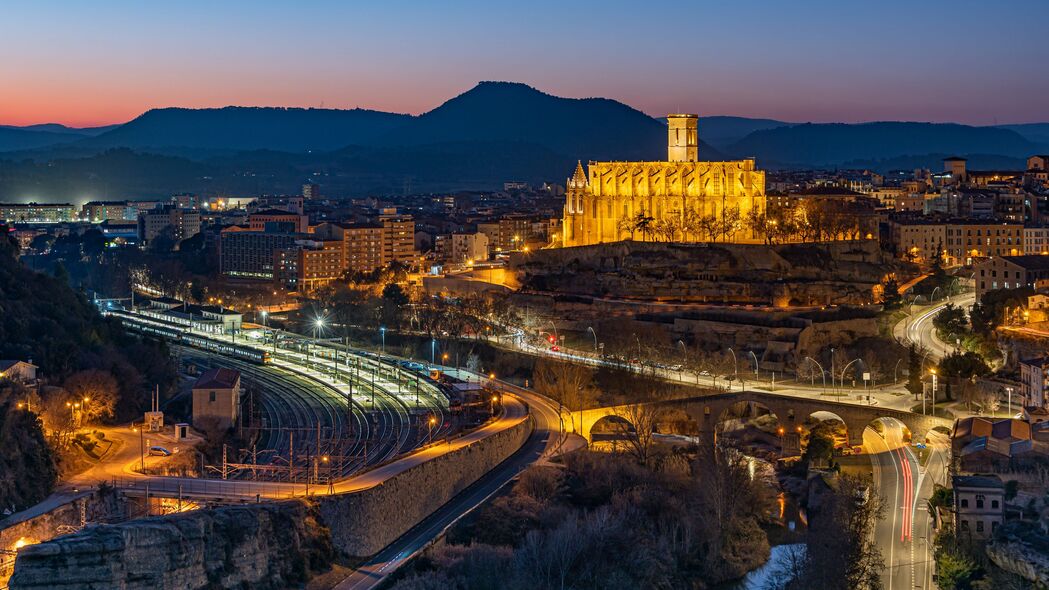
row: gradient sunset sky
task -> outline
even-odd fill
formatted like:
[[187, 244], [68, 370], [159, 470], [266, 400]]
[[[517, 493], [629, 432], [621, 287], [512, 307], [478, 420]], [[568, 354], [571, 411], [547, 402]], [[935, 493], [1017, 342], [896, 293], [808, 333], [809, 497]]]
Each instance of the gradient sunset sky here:
[[806, 121], [916, 120], [987, 124], [1049, 121], [1049, 86], [1046, 0], [897, 0], [863, 1], [785, 0], [644, 2], [468, 1], [188, 1], [170, 2], [12, 0], [0, 5], [0, 124], [62, 123], [81, 126], [124, 122], [153, 107], [237, 105], [359, 107], [410, 113], [425, 112], [483, 80], [517, 80], [558, 96], [602, 96], [620, 100], [653, 115], [684, 111]]

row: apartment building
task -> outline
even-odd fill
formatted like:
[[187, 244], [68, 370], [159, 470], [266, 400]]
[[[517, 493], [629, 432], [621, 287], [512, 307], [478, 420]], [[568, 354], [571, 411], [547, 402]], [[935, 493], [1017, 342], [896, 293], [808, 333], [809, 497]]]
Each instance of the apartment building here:
[[915, 220], [898, 220], [891, 223], [890, 234], [898, 256], [918, 261], [929, 261], [939, 247], [946, 265], [971, 265], [982, 259], [994, 256], [1019, 256], [1024, 254], [1024, 228], [1021, 224], [971, 220], [955, 220], [947, 222], [919, 219]]
[[138, 216], [138, 237], [143, 243], [148, 244], [170, 228], [172, 235], [176, 242], [195, 236], [201, 229], [201, 217], [199, 211], [188, 209], [182, 209], [173, 205], [159, 206], [152, 210], [141, 212]]
[[1046, 408], [1049, 399], [1049, 357], [1042, 357], [1020, 361], [1021, 379], [1021, 391], [1023, 398], [1024, 407], [1041, 408]]
[[344, 242], [340, 240], [296, 240], [292, 247], [279, 249], [274, 252], [274, 279], [285, 288], [301, 292], [311, 292], [340, 278], [346, 270], [344, 254]]
[[1044, 289], [1049, 288], [1049, 256], [1035, 255], [1024, 255], [1020, 256], [995, 256], [988, 260], [974, 266], [977, 299], [981, 297], [988, 291], [998, 289], [1012, 289], [1026, 286], [1037, 289]]
[[1049, 254], [1049, 227], [1025, 227], [1023, 231], [1023, 252], [1026, 254], [1038, 254], [1045, 255]]
[[954, 494], [954, 508], [957, 536], [966, 539], [988, 539], [1004, 519], [1005, 489], [999, 477], [992, 475], [982, 475], [962, 476], [952, 476], [952, 486]]
[[300, 213], [278, 209], [266, 209], [249, 214], [248, 220], [250, 231], [264, 231], [268, 223], [281, 223], [290, 224], [292, 232], [299, 233], [308, 233], [309, 229], [308, 217]]
[[82, 205], [80, 217], [82, 221], [88, 221], [92, 223], [100, 223], [106, 221], [123, 221], [128, 220], [132, 221], [137, 220], [138, 214], [138, 209], [126, 201], [92, 201]]
[[29, 203], [0, 203], [0, 221], [11, 223], [55, 223], [70, 222], [75, 220], [76, 214], [74, 206], [68, 203], [56, 204], [41, 204], [33, 202]]
[[382, 264], [386, 265], [393, 262], [397, 262], [411, 265], [415, 255], [414, 239], [415, 231], [415, 224], [411, 215], [402, 215], [397, 213], [396, 209], [385, 209], [379, 217], [379, 222], [383, 228]]
[[274, 279], [274, 254], [278, 251], [293, 248], [296, 240], [302, 237], [298, 234], [275, 231], [254, 231], [238, 226], [232, 226], [220, 232], [219, 247], [220, 273], [233, 277], [260, 279]]

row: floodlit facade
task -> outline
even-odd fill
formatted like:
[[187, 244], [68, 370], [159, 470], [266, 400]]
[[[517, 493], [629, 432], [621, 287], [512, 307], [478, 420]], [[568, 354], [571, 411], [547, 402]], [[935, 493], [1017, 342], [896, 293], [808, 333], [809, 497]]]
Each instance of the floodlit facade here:
[[[581, 162], [567, 182], [563, 229], [563, 244], [569, 247], [628, 239], [655, 240], [654, 234], [631, 227], [635, 219], [651, 218], [649, 225], [681, 226], [690, 215], [711, 216], [718, 220], [745, 219], [752, 211], [765, 212], [765, 172], [756, 169], [754, 159], [719, 162], [705, 162], [698, 159], [698, 115], [668, 115], [668, 160], [663, 162], [590, 162], [585, 172]], [[727, 240], [738, 242], [760, 241], [750, 230], [741, 227]], [[675, 240], [698, 239], [698, 235], [676, 231]]]

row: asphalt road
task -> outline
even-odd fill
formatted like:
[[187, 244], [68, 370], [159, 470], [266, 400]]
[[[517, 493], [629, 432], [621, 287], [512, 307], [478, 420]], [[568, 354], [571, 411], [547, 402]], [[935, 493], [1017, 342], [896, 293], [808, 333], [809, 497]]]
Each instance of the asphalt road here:
[[938, 336], [932, 321], [935, 316], [950, 303], [967, 311], [975, 304], [975, 293], [968, 293], [949, 298], [930, 306], [920, 308], [896, 325], [893, 331], [897, 340], [917, 344], [928, 351], [934, 361], [956, 351], [955, 343], [945, 343]]
[[903, 442], [901, 428], [886, 426], [883, 437], [869, 428], [864, 433], [864, 443], [873, 466], [874, 493], [881, 495], [885, 505], [885, 514], [877, 523], [873, 532], [874, 540], [881, 551], [885, 564], [882, 580], [885, 590], [922, 589], [936, 590], [932, 580], [934, 569], [932, 551], [933, 536], [931, 516], [926, 508], [936, 483], [945, 483], [946, 443], [938, 433], [930, 433], [930, 456], [924, 467], [919, 464], [913, 448]]

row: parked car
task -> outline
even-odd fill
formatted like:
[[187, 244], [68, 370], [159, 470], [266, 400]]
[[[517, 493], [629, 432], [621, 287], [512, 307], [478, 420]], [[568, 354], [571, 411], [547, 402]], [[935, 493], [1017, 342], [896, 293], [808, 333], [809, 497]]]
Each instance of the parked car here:
[[148, 454], [151, 456], [162, 456], [166, 457], [172, 455], [171, 451], [167, 450], [166, 448], [159, 446], [150, 446]]

